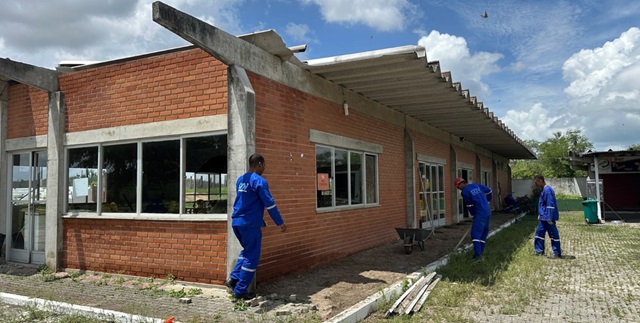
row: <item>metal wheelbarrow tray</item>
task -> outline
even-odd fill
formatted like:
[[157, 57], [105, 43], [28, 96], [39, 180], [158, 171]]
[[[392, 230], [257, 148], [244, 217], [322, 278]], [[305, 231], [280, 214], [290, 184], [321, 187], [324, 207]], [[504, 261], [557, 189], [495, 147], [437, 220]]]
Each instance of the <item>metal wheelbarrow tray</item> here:
[[403, 242], [403, 247], [406, 254], [410, 254], [412, 251], [415, 245], [419, 246], [421, 250], [424, 250], [424, 242], [433, 232], [433, 230], [421, 228], [394, 228]]

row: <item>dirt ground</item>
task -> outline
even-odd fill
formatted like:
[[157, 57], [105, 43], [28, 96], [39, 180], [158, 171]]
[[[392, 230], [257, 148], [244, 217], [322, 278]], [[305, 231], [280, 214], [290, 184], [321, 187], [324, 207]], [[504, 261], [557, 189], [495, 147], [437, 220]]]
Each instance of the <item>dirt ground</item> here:
[[[415, 245], [412, 253], [406, 254], [403, 247], [403, 242], [399, 240], [319, 266], [309, 270], [284, 276], [276, 281], [258, 284], [257, 289], [259, 295], [270, 295], [277, 294], [279, 298], [289, 299], [291, 295], [295, 295], [295, 303], [309, 303], [315, 305], [322, 319], [328, 319], [392, 284], [403, 280], [406, 276], [423, 268], [451, 252], [464, 236], [461, 247], [472, 242], [467, 231], [471, 226], [471, 218], [460, 223], [439, 228], [424, 242], [425, 251]], [[7, 264], [0, 261], [0, 273], [22, 276], [30, 276], [37, 273], [37, 266], [11, 263]], [[502, 213], [493, 213], [490, 226], [492, 230], [515, 218], [518, 215]], [[492, 248], [490, 238], [486, 248]]]
[[[471, 226], [471, 218], [460, 223], [439, 228], [424, 242], [425, 251], [416, 246], [411, 254], [406, 254], [403, 248], [403, 243], [399, 240], [393, 243], [380, 246], [367, 251], [352, 255], [346, 258], [299, 273], [285, 276], [276, 281], [257, 285], [258, 294], [269, 295], [275, 293], [279, 295], [296, 295], [296, 300], [313, 303], [318, 309], [319, 313], [323, 319], [328, 319], [392, 284], [401, 281], [409, 274], [417, 271], [451, 252], [464, 236], [462, 247], [472, 242], [467, 231]], [[490, 226], [492, 230], [515, 218], [515, 214], [493, 213]], [[490, 239], [487, 248], [491, 248]]]

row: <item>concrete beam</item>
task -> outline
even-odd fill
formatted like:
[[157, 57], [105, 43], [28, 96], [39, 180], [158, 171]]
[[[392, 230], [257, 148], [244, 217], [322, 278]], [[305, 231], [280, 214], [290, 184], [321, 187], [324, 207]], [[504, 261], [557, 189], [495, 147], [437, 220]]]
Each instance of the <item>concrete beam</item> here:
[[255, 45], [243, 40], [207, 23], [158, 1], [152, 4], [153, 20], [157, 23], [210, 54], [227, 65], [237, 65], [245, 69], [275, 81], [335, 102], [342, 102], [341, 88], [336, 85], [310, 73], [293, 64], [278, 57]]
[[59, 90], [58, 76], [58, 72], [44, 68], [11, 60], [7, 58], [0, 58], [0, 78], [12, 80], [31, 86], [46, 92], [54, 92]]

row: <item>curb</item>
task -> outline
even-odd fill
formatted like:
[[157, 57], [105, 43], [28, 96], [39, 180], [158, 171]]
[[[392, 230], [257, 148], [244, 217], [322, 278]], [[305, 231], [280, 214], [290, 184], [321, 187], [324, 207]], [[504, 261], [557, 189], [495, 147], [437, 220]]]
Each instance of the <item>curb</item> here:
[[[382, 302], [388, 301], [393, 297], [397, 297], [403, 292], [403, 281], [399, 281], [356, 304], [324, 322], [329, 323], [356, 323], [364, 319], [370, 314], [377, 309]], [[448, 264], [450, 256], [449, 254], [422, 268], [420, 271], [409, 274], [406, 278], [414, 282], [426, 273], [432, 272], [439, 268]], [[503, 224], [489, 233], [488, 237], [490, 237], [507, 227], [519, 221], [527, 213], [521, 213], [515, 218]], [[472, 248], [472, 244], [468, 244], [459, 250], [465, 251]]]
[[98, 319], [112, 322], [127, 323], [164, 323], [163, 319], [152, 318], [143, 316], [108, 310], [60, 302], [28, 297], [19, 295], [4, 293], [0, 292], [0, 301], [9, 304], [21, 306], [33, 306], [41, 310], [58, 313], [67, 314], [79, 314], [89, 316]]

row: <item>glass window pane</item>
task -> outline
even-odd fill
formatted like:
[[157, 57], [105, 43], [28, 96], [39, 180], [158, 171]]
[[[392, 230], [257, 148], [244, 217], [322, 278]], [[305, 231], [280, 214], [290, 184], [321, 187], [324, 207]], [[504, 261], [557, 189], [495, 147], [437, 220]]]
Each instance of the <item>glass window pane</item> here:
[[102, 185], [102, 193], [104, 197], [102, 207], [102, 212], [107, 212], [132, 213], [136, 212], [137, 168], [137, 145], [136, 143], [118, 145], [104, 146], [103, 150], [104, 154]]
[[320, 208], [333, 206], [333, 195], [332, 190], [333, 186], [332, 165], [332, 152], [331, 148], [318, 146], [316, 148], [316, 161], [317, 183], [317, 207]]
[[347, 151], [343, 150], [335, 149], [335, 186], [336, 206], [344, 205], [348, 205], [349, 200], [348, 183], [349, 179], [348, 172], [348, 155]]
[[86, 147], [84, 148], [76, 148], [68, 150], [68, 178], [67, 182], [68, 192], [68, 211], [91, 211], [95, 212], [97, 210], [98, 184], [98, 147]]
[[171, 141], [151, 142], [143, 143], [142, 170], [142, 212], [147, 213], [179, 213], [180, 183], [180, 140], [169, 140]]
[[350, 173], [351, 195], [351, 204], [362, 204], [362, 167], [362, 159], [363, 153], [350, 152]]
[[11, 188], [12, 196], [11, 247], [15, 249], [26, 249], [25, 240], [26, 220], [29, 210], [28, 210], [30, 195], [29, 189], [30, 169], [30, 153], [13, 155], [12, 172], [12, 181]]
[[187, 213], [203, 213], [207, 214], [216, 213], [227, 213], [227, 135], [219, 135], [217, 136], [210, 136], [190, 138], [185, 140], [186, 150], [185, 199], [185, 207]]
[[366, 186], [367, 198], [365, 202], [368, 204], [378, 203], [377, 180], [378, 176], [377, 175], [377, 156], [371, 155], [366, 155]]

